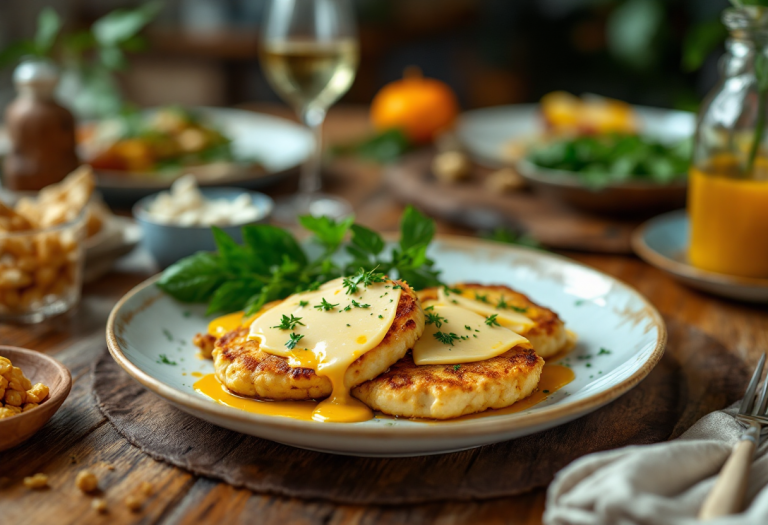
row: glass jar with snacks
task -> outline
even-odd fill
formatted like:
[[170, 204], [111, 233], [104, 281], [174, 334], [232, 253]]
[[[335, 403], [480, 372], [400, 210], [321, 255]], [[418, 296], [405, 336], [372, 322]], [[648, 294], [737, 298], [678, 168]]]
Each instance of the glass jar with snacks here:
[[768, 8], [756, 6], [726, 9], [722, 18], [731, 35], [726, 43], [727, 52], [721, 64], [721, 80], [705, 101], [700, 111], [695, 139], [694, 156], [689, 175], [688, 209], [691, 223], [689, 258], [692, 265], [710, 271], [745, 277], [768, 278], [768, 237], [765, 233], [765, 226], [768, 222], [768, 143], [765, 131], [768, 112]]
[[86, 233], [87, 215], [87, 204], [93, 190], [93, 176], [87, 167], [71, 173], [62, 183], [47, 187], [35, 199], [25, 198], [20, 200], [14, 208], [0, 202], [0, 321], [25, 322], [39, 322], [68, 310], [79, 301], [81, 286], [81, 277], [84, 255], [83, 242]]

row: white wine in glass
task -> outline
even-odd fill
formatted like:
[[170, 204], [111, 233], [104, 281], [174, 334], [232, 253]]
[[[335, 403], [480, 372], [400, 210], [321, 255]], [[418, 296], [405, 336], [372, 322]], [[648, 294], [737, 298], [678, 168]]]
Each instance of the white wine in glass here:
[[295, 223], [298, 216], [306, 214], [342, 217], [353, 211], [347, 202], [337, 197], [319, 193], [321, 184], [320, 169], [322, 148], [321, 127], [327, 111], [349, 88], [353, 82], [358, 61], [358, 45], [355, 36], [353, 18], [345, 0], [270, 0], [261, 46], [261, 62], [267, 78], [275, 91], [291, 105], [301, 119], [313, 132], [315, 139], [315, 148], [311, 159], [303, 165], [298, 194], [286, 199], [278, 200], [274, 218], [281, 222]]

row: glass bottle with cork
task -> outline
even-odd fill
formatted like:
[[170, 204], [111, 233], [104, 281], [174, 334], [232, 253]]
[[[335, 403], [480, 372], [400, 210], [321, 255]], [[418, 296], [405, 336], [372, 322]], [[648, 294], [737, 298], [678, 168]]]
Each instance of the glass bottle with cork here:
[[15, 69], [13, 79], [19, 95], [6, 109], [5, 117], [11, 148], [3, 163], [3, 187], [13, 191], [35, 191], [60, 181], [79, 165], [76, 149], [75, 120], [71, 113], [55, 101], [54, 94], [59, 78], [58, 68], [49, 61], [42, 59], [31, 59], [23, 62]]

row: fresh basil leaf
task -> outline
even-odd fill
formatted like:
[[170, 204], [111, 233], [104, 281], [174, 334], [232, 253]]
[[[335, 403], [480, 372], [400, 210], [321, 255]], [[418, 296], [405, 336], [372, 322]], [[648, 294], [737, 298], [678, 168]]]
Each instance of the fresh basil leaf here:
[[37, 31], [35, 35], [35, 46], [39, 55], [48, 55], [51, 50], [62, 25], [60, 17], [54, 9], [47, 7], [40, 12], [37, 22]]
[[347, 217], [338, 221], [326, 216], [322, 216], [318, 217], [309, 215], [299, 217], [299, 222], [304, 228], [315, 234], [315, 239], [325, 248], [327, 252], [335, 252], [341, 244], [350, 228], [354, 222], [354, 216]]
[[176, 299], [183, 302], [203, 302], [208, 301], [213, 293], [227, 279], [220, 257], [216, 254], [205, 252], [200, 252], [183, 259], [166, 269], [158, 282], [157, 286]]
[[407, 281], [410, 286], [417, 290], [438, 286], [442, 284], [439, 278], [439, 271], [433, 270], [427, 267], [421, 267], [423, 268], [399, 270], [398, 278]]
[[294, 237], [287, 231], [275, 226], [258, 224], [246, 226], [242, 228], [243, 237], [246, 244], [252, 251], [259, 266], [268, 269], [281, 264], [285, 257], [302, 265], [306, 265], [308, 261], [306, 255]]
[[208, 315], [215, 313], [219, 313], [224, 314], [234, 312], [242, 309], [249, 299], [260, 291], [261, 287], [260, 283], [252, 280], [234, 280], [225, 282], [217, 288], [210, 300], [206, 313]]
[[428, 245], [434, 236], [435, 232], [435, 225], [434, 221], [423, 215], [414, 207], [409, 205], [403, 213], [401, 220], [401, 234], [400, 245], [403, 250], [419, 245]]
[[383, 250], [385, 246], [385, 243], [382, 237], [376, 232], [363, 226], [356, 224], [351, 225], [352, 235], [351, 240], [352, 244], [349, 248], [356, 248], [367, 254], [375, 256], [379, 255]]
[[163, 6], [162, 2], [153, 1], [146, 3], [135, 9], [116, 9], [94, 22], [92, 26], [92, 30], [97, 41], [103, 46], [116, 46], [133, 37], [155, 18]]

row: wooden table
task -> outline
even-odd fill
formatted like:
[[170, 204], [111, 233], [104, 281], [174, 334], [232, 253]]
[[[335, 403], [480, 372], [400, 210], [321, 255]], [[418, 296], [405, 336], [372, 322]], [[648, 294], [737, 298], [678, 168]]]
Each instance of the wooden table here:
[[[90, 391], [90, 365], [105, 348], [105, 325], [110, 309], [125, 292], [154, 273], [147, 267], [125, 265], [84, 289], [82, 303], [76, 311], [43, 325], [27, 327], [0, 325], [0, 343], [30, 348], [55, 356], [71, 368], [74, 381], [73, 391], [57, 415], [30, 441], [0, 455], [0, 522], [18, 525], [36, 524], [139, 523], [304, 523], [308, 524], [407, 523], [540, 523], [545, 501], [544, 489], [517, 497], [466, 503], [450, 502], [398, 507], [373, 507], [337, 505], [318, 501], [307, 501], [257, 494], [193, 475], [147, 457], [121, 437], [98, 411]], [[695, 326], [722, 341], [729, 351], [752, 364], [768, 346], [768, 307], [750, 306], [711, 297], [687, 288], [634, 257], [567, 253], [570, 257], [612, 275], [636, 287], [651, 300], [662, 313]], [[344, 159], [330, 165], [328, 190], [344, 196], [354, 204], [359, 222], [381, 230], [395, 230], [402, 207], [383, 190], [378, 167]], [[327, 124], [327, 135], [331, 142], [349, 140], [367, 129], [366, 111], [362, 108], [341, 107], [331, 111]], [[90, 498], [81, 494], [74, 486], [75, 475], [83, 468], [92, 468], [100, 477], [100, 486], [109, 505], [109, 515], [98, 515], [90, 507]], [[144, 480], [154, 484], [155, 490], [140, 513], [129, 513], [122, 500]], [[38, 472], [48, 473], [50, 490], [30, 491], [23, 486], [22, 478]], [[472, 234], [442, 223], [438, 225], [441, 232]], [[292, 182], [274, 190], [279, 193], [291, 190]], [[115, 470], [109, 470], [99, 462], [112, 464]]]

